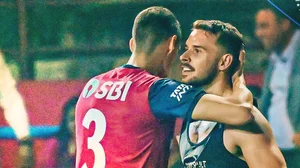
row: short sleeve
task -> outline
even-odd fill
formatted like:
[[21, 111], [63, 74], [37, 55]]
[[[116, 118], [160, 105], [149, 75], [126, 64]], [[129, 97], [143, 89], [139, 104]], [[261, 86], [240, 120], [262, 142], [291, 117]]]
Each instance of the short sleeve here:
[[175, 80], [167, 79], [161, 79], [152, 84], [149, 93], [149, 99], [150, 107], [152, 111], [156, 118], [161, 119], [178, 118], [184, 118], [187, 113], [193, 110], [197, 103], [200, 99], [205, 93], [202, 89], [194, 87], [193, 86], [181, 83]]

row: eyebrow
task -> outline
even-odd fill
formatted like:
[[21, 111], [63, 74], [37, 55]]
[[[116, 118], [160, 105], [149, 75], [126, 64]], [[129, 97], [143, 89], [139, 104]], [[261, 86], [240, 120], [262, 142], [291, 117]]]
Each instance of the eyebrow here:
[[198, 45], [193, 45], [194, 48], [201, 48], [205, 50], [206, 48], [202, 46]]
[[[206, 48], [202, 46], [198, 45], [192, 45], [193, 48], [198, 48], [196, 49], [200, 48], [206, 50]], [[185, 43], [185, 48], [189, 48], [188, 47]]]

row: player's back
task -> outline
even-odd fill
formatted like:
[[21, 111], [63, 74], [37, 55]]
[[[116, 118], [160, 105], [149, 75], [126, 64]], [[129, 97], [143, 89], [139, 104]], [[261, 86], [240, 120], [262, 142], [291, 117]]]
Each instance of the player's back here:
[[173, 130], [173, 121], [167, 121], [157, 120], [151, 112], [148, 100], [149, 91], [151, 86], [158, 78], [141, 69], [132, 67], [121, 67], [95, 77], [90, 80], [83, 89], [76, 108], [76, 136], [77, 150], [76, 167], [82, 167], [82, 166], [99, 168], [104, 167], [112, 168], [117, 167], [127, 168], [152, 167], [167, 167], [169, 142], [168, 139]]

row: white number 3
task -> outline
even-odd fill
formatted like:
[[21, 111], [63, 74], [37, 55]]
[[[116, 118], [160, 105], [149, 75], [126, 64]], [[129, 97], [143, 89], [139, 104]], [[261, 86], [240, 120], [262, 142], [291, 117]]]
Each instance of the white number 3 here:
[[[105, 166], [105, 154], [104, 150], [102, 146], [99, 142], [101, 141], [104, 136], [106, 129], [106, 122], [105, 117], [101, 111], [93, 108], [89, 110], [84, 117], [82, 125], [86, 128], [89, 129], [90, 124], [93, 120], [95, 123], [95, 130], [93, 136], [88, 138], [88, 142], [87, 140], [88, 145], [88, 149], [89, 149], [93, 150], [95, 158], [94, 163], [94, 168], [104, 168]], [[86, 163], [81, 167], [84, 168], [88, 168], [86, 164]]]

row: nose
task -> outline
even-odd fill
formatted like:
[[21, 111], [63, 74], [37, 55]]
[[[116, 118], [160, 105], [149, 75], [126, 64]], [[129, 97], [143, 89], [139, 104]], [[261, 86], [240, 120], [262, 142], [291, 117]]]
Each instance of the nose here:
[[255, 31], [255, 35], [259, 38], [261, 38], [262, 34], [262, 29], [258, 27], [256, 27]]
[[190, 62], [190, 58], [187, 53], [187, 51], [185, 51], [180, 57], [181, 64], [182, 63], [186, 63]]

